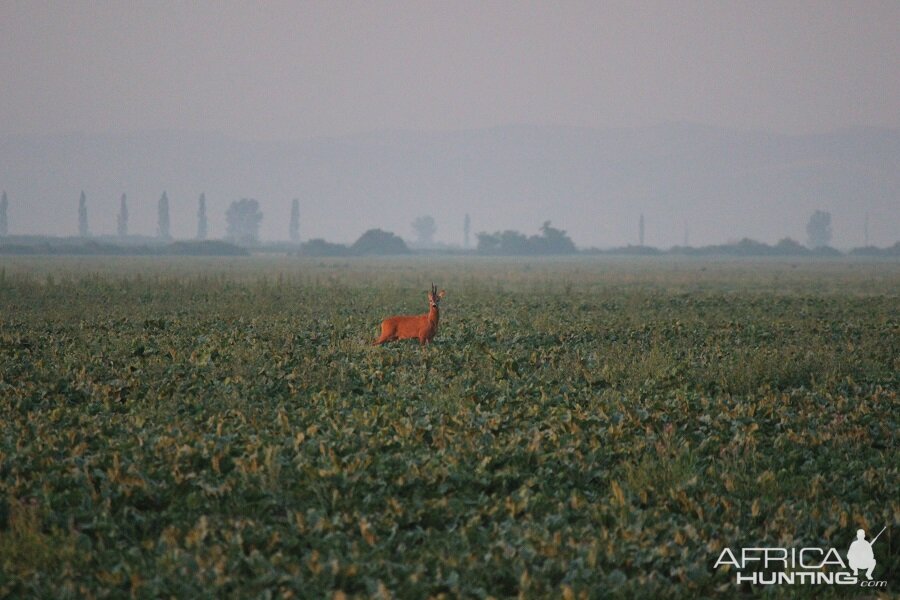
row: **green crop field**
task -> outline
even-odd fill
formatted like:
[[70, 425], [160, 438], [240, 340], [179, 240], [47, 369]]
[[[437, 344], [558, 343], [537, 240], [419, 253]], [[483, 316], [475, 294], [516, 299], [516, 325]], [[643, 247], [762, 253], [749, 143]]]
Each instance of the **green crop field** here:
[[[875, 596], [897, 594], [900, 571], [900, 263], [885, 261], [544, 260], [413, 258], [391, 260], [211, 259], [80, 259], [0, 258], [0, 597], [50, 598], [591, 597]], [[725, 547], [837, 548], [843, 558], [859, 527], [872, 535], [888, 527], [873, 547], [883, 587], [871, 592], [839, 585], [736, 585], [734, 568], [713, 566]], [[425, 293], [432, 281], [447, 290], [435, 343], [423, 348], [411, 341], [372, 347], [382, 317], [426, 311]]]

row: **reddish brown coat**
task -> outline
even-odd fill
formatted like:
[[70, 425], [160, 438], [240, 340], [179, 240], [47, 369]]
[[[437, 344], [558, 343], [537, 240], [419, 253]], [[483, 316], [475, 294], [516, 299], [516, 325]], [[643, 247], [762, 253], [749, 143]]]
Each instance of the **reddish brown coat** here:
[[439, 316], [439, 310], [438, 305], [440, 300], [445, 294], [444, 290], [438, 293], [432, 284], [432, 290], [428, 295], [430, 309], [427, 314], [417, 315], [407, 315], [393, 316], [383, 320], [381, 324], [381, 335], [373, 344], [378, 345], [400, 339], [418, 339], [421, 345], [429, 343], [434, 337], [438, 328]]

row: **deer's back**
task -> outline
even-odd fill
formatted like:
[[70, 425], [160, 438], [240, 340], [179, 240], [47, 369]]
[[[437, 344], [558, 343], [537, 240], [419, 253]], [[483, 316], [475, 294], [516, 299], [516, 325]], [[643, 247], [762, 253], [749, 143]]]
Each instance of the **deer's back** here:
[[400, 315], [387, 318], [382, 323], [382, 331], [386, 330], [391, 332], [401, 338], [419, 337], [429, 328], [428, 315]]

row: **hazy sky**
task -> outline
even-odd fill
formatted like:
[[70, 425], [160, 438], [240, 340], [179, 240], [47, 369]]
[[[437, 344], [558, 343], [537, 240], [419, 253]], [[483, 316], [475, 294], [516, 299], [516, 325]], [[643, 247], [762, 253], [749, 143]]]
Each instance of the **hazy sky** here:
[[785, 133], [819, 132], [860, 125], [900, 127], [900, 2], [679, 2], [353, 2], [53, 2], [1, 0], [0, 5], [0, 133], [113, 132], [143, 130], [204, 130], [253, 139], [297, 139], [385, 129], [458, 129], [522, 123], [615, 127], [684, 121]]

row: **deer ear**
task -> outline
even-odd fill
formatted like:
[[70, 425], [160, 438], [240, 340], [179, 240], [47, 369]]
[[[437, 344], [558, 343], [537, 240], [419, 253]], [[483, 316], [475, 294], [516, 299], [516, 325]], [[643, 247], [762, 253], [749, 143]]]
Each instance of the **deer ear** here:
[[441, 290], [438, 294], [438, 298], [442, 298], [445, 296], [446, 292], [445, 290]]

